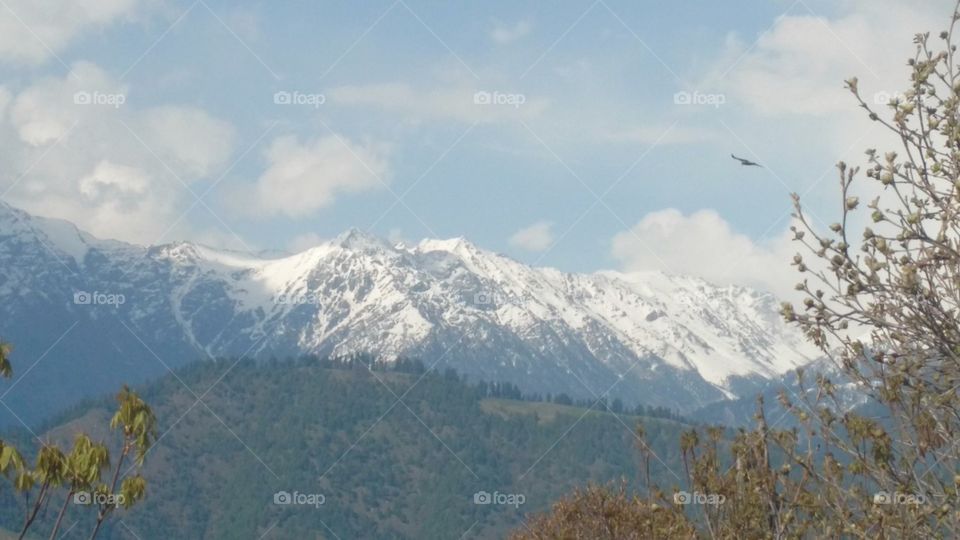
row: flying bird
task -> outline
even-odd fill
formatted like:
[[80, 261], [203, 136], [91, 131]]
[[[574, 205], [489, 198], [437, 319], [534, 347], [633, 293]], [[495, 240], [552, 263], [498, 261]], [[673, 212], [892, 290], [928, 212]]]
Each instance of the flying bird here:
[[732, 154], [731, 153], [731, 157], [736, 160], [740, 162], [742, 166], [752, 166], [763, 167], [760, 164], [749, 160], [738, 157]]

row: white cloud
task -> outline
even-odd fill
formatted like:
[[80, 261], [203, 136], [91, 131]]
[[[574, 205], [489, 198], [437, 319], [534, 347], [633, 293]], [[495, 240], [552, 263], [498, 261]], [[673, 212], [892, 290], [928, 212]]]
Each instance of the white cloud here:
[[[862, 97], [871, 102], [877, 93], [895, 93], [910, 85], [906, 59], [913, 53], [913, 34], [930, 30], [933, 44], [943, 43], [935, 36], [948, 24], [953, 2], [937, 0], [922, 10], [902, 1], [850, 0], [833, 6], [840, 14], [828, 18], [814, 14], [800, 5], [779, 19], [753, 44], [754, 36], [731, 35], [712, 72], [699, 83], [699, 88], [725, 93], [727, 100], [724, 110], [734, 115], [729, 124], [751, 128], [739, 134], [782, 174], [778, 161], [797, 155], [794, 146], [815, 145], [831, 154], [821, 167], [842, 158], [857, 164], [864, 148], [897, 149], [898, 142], [869, 121], [842, 82], [857, 75]], [[806, 252], [793, 239], [785, 224], [764, 239], [753, 239], [737, 231], [714, 210], [703, 210], [685, 215], [674, 208], [646, 214], [636, 225], [612, 238], [612, 254], [625, 270], [654, 270], [693, 275], [721, 284], [741, 284], [768, 290], [784, 298], [795, 298], [794, 284], [802, 277], [790, 263], [795, 252]], [[835, 201], [838, 196], [834, 172], [829, 170], [815, 192], [805, 194], [804, 201], [830, 223], [836, 205], [823, 206], [823, 201]], [[855, 187], [863, 201], [877, 195], [870, 181], [862, 181]], [[869, 212], [855, 214], [851, 227], [858, 228]], [[639, 141], [656, 134], [648, 129], [637, 132]], [[884, 115], [888, 109], [878, 103], [877, 110]], [[816, 227], [826, 226], [818, 219], [812, 219]], [[784, 141], [778, 148], [768, 142]]]
[[686, 216], [676, 209], [666, 209], [648, 214], [637, 224], [629, 230], [618, 233], [612, 240], [612, 255], [621, 262], [623, 269], [627, 271], [659, 270], [670, 273], [698, 276], [715, 283], [748, 285], [770, 291], [785, 299], [790, 297], [799, 274], [790, 264], [792, 257], [798, 250], [791, 240], [793, 234], [786, 230], [764, 243], [758, 243], [746, 236], [738, 233], [714, 210], [702, 210]]
[[81, 178], [78, 183], [79, 191], [84, 198], [95, 203], [111, 200], [122, 206], [135, 206], [136, 201], [142, 197], [149, 187], [149, 181], [146, 175], [138, 168], [115, 164], [103, 159], [90, 174]]
[[545, 221], [539, 221], [514, 233], [509, 239], [509, 244], [514, 247], [528, 251], [532, 251], [537, 252], [547, 250], [554, 242], [553, 224]]
[[234, 147], [234, 137], [231, 125], [207, 114], [202, 109], [182, 106], [162, 106], [145, 110], [139, 118], [139, 124], [143, 134], [144, 142], [168, 165], [182, 171], [189, 177], [204, 177], [211, 174], [214, 168], [224, 164], [229, 157]]
[[380, 145], [356, 143], [331, 135], [302, 142], [293, 136], [285, 136], [275, 139], [266, 150], [267, 168], [255, 183], [236, 195], [235, 203], [243, 204], [245, 214], [263, 216], [284, 215], [296, 218], [308, 216], [332, 203], [339, 195], [364, 191], [381, 187], [389, 179], [386, 149]]
[[212, 174], [225, 164], [232, 151], [234, 135], [232, 127], [197, 108], [176, 106], [136, 109], [126, 99], [131, 91], [93, 63], [83, 62], [72, 65], [73, 76], [43, 78], [12, 96], [6, 121], [0, 123], [0, 173], [9, 180], [0, 186], [9, 202], [35, 214], [63, 218], [96, 235], [141, 243], [152, 243], [172, 237], [188, 236], [190, 219], [183, 220], [166, 238], [160, 238], [193, 200], [180, 180], [188, 185]]
[[532, 29], [532, 25], [526, 21], [520, 21], [512, 25], [505, 24], [498, 21], [490, 33], [490, 38], [496, 43], [500, 45], [508, 44], [516, 41], [528, 35]]
[[6, 119], [9, 106], [13, 99], [13, 95], [11, 91], [4, 86], [0, 86], [0, 122], [5, 122], [7, 118]]
[[[17, 95], [12, 105], [11, 122], [16, 129], [20, 140], [32, 146], [42, 146], [53, 142], [64, 136], [75, 123], [101, 123], [105, 120], [115, 120], [121, 116], [124, 105], [96, 105], [92, 103], [95, 96], [105, 96], [104, 103], [110, 99], [125, 99], [130, 89], [110, 77], [104, 70], [91, 62], [77, 62], [70, 70], [77, 76], [49, 77], [38, 80]], [[91, 103], [86, 105], [77, 104], [89, 97]]]
[[123, 18], [133, 16], [141, 2], [137, 0], [63, 0], [53, 1], [31, 0], [6, 0], [0, 12], [0, 62], [19, 64], [39, 64], [61, 51], [71, 42], [84, 32], [102, 28]]
[[292, 253], [299, 253], [311, 248], [315, 247], [325, 242], [324, 238], [317, 234], [312, 232], [297, 235], [288, 242], [287, 247]]
[[[837, 183], [831, 166], [841, 160], [854, 165], [864, 165], [863, 150], [874, 147], [881, 152], [903, 149], [899, 137], [871, 120], [844, 85], [844, 80], [857, 76], [861, 95], [881, 116], [890, 117], [890, 110], [878, 98], [903, 91], [911, 85], [907, 58], [915, 53], [914, 34], [929, 31], [931, 46], [941, 47], [944, 43], [936, 36], [949, 22], [954, 2], [931, 0], [921, 10], [909, 3], [896, 0], [845, 0], [821, 9], [827, 2], [796, 4], [789, 12], [773, 21], [769, 30], [758, 36], [731, 34], [708, 74], [696, 85], [703, 90], [725, 94], [724, 128], [718, 131], [727, 138], [729, 151], [762, 162], [774, 176], [802, 195], [806, 208], [828, 223], [836, 211]], [[853, 189], [865, 201], [879, 195], [876, 183], [864, 180], [862, 171]]]
[[710, 80], [714, 80], [733, 95], [729, 102], [747, 107], [765, 116], [794, 115], [827, 115], [857, 110], [841, 81], [858, 75], [865, 98], [872, 99], [874, 92], [901, 92], [909, 82], [905, 61], [912, 49], [911, 42], [914, 34], [930, 30], [934, 37], [949, 20], [952, 4], [939, 0], [919, 9], [910, 3], [867, 0], [853, 0], [843, 4], [848, 8], [842, 16], [831, 19], [799, 9], [778, 19], [767, 33], [763, 34], [751, 49], [749, 41], [733, 35], [728, 39], [727, 51], [719, 61]]

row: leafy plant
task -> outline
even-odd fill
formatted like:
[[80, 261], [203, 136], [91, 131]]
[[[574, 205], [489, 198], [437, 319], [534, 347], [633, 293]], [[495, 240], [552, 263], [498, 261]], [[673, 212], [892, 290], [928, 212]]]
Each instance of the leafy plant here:
[[[25, 513], [19, 538], [23, 538], [34, 525], [41, 510], [58, 493], [62, 493], [64, 497], [49, 537], [56, 538], [70, 504], [89, 505], [97, 510], [96, 524], [90, 535], [91, 540], [96, 537], [103, 523], [117, 507], [129, 508], [145, 497], [146, 481], [140, 474], [124, 478], [118, 491], [117, 486], [124, 461], [128, 454], [134, 453], [136, 466], [141, 467], [155, 435], [156, 420], [150, 407], [134, 392], [125, 386], [117, 396], [118, 409], [110, 424], [111, 429], [119, 430], [122, 436], [121, 449], [109, 486], [101, 481], [103, 472], [110, 468], [110, 452], [103, 442], [95, 442], [86, 433], [77, 433], [69, 453], [65, 453], [56, 444], [42, 441], [32, 468], [13, 445], [0, 440], [0, 472], [12, 479], [13, 487], [24, 499]], [[12, 378], [13, 370], [8, 358], [11, 348], [7, 343], [0, 343], [0, 376]]]

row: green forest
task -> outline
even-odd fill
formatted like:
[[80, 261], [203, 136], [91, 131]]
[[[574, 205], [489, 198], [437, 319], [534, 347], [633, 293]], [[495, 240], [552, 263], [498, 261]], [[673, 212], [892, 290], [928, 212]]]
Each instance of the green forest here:
[[[499, 537], [576, 486], [638, 479], [637, 424], [641, 423], [652, 448], [672, 470], [680, 470], [677, 440], [685, 424], [673, 419], [612, 412], [600, 403], [593, 408], [494, 396], [497, 385], [466, 383], [454, 373], [425, 372], [419, 364], [401, 362], [391, 369], [369, 369], [370, 362], [336, 363], [314, 359], [262, 363], [227, 360], [192, 365], [138, 390], [156, 414], [158, 440], [147, 454], [142, 474], [148, 479], [147, 497], [129, 511], [121, 510], [103, 526], [101, 538], [129, 538], [143, 530], [158, 538], [240, 538], [275, 530], [276, 537], [385, 538], [455, 538], [467, 532]], [[42, 436], [66, 447], [77, 430], [106, 441], [111, 399], [80, 405], [50, 424]], [[4, 528], [19, 530], [25, 506], [8, 490], [2, 491]], [[89, 530], [95, 516], [87, 508], [70, 506], [63, 526]], [[274, 495], [280, 492], [323, 495], [322, 505], [275, 504]], [[477, 492], [522, 495], [522, 504], [476, 504]], [[61, 501], [54, 498], [31, 531], [44, 536]], [[13, 439], [25, 454], [35, 454], [37, 441], [22, 433]], [[665, 465], [652, 470], [662, 485], [678, 484]]]

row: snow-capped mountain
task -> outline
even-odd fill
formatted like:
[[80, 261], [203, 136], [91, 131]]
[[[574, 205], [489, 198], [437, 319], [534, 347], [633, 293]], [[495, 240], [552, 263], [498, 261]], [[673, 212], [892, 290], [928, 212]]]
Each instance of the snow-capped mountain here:
[[18, 347], [13, 358], [21, 376], [0, 400], [33, 419], [55, 408], [51, 405], [134, 382], [197, 358], [239, 356], [258, 358], [366, 352], [389, 358], [411, 355], [439, 368], [452, 367], [474, 379], [509, 381], [526, 390], [588, 398], [599, 396], [690, 410], [716, 400], [734, 398], [817, 356], [798, 332], [782, 323], [773, 296], [738, 286], [718, 287], [699, 279], [655, 272], [571, 274], [548, 268], [532, 268], [504, 256], [479, 249], [464, 239], [425, 240], [414, 246], [393, 245], [353, 229], [331, 241], [293, 255], [272, 258], [220, 250], [184, 242], [147, 247], [93, 238], [67, 222], [34, 217], [0, 203], [0, 304], [5, 322], [0, 334]]

